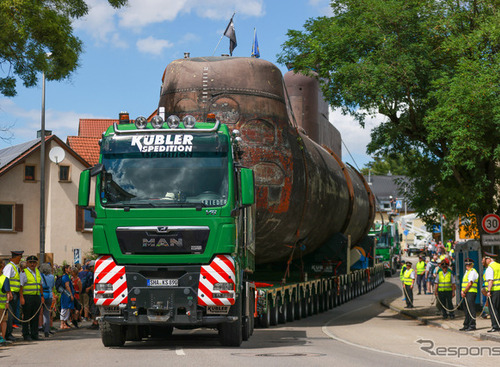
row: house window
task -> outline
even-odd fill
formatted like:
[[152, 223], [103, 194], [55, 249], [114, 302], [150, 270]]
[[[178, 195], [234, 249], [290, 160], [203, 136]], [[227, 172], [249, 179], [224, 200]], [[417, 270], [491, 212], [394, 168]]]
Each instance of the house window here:
[[76, 206], [76, 230], [81, 232], [88, 231], [92, 231], [94, 226], [95, 218], [92, 217], [92, 214], [93, 208], [82, 208], [78, 206]]
[[30, 182], [35, 182], [35, 166], [33, 165], [25, 165], [24, 180]]
[[23, 204], [0, 204], [0, 231], [17, 232], [22, 232], [23, 228]]
[[63, 181], [68, 182], [70, 181], [70, 166], [67, 166], [59, 165], [59, 181]]
[[0, 230], [4, 230], [11, 231], [13, 230], [13, 225], [14, 221], [13, 218], [14, 206], [12, 205], [0, 204]]

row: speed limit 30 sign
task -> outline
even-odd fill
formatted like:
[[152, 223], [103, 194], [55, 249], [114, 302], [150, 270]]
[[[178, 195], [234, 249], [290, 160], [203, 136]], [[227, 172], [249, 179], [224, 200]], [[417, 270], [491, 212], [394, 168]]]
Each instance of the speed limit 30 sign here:
[[498, 215], [494, 214], [488, 214], [483, 218], [482, 223], [483, 230], [487, 233], [492, 234], [497, 233], [500, 229], [500, 218]]

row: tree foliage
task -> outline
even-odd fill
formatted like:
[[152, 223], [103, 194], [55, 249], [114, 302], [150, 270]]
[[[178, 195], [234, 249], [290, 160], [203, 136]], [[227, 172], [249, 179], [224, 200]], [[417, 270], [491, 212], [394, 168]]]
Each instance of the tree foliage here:
[[376, 156], [361, 169], [361, 174], [366, 175], [370, 174], [373, 175], [406, 175], [406, 168], [404, 164], [404, 159], [402, 155], [398, 154], [391, 154], [384, 156]]
[[290, 30], [282, 52], [279, 56], [279, 62], [293, 64], [295, 70], [308, 74], [312, 68], [317, 72], [327, 100], [332, 106], [352, 115], [363, 125], [365, 116], [379, 113], [387, 117], [372, 133], [372, 139], [367, 152], [382, 156], [401, 154], [410, 180], [408, 190], [413, 207], [423, 214], [432, 208], [450, 218], [473, 213], [480, 220], [485, 213], [499, 211], [498, 194], [500, 146], [500, 69], [499, 65], [500, 29], [499, 0], [332, 0], [333, 16], [307, 20], [304, 31]]
[[[0, 93], [6, 96], [16, 96], [16, 78], [21, 79], [25, 87], [31, 87], [36, 85], [40, 73], [44, 71], [48, 80], [61, 80], [67, 78], [78, 66], [78, 60], [82, 50], [82, 42], [73, 33], [72, 20], [82, 17], [88, 13], [88, 7], [84, 0], [1, 0], [0, 5]], [[119, 7], [125, 5], [128, 0], [107, 0], [112, 7]], [[46, 56], [51, 53], [50, 58]]]

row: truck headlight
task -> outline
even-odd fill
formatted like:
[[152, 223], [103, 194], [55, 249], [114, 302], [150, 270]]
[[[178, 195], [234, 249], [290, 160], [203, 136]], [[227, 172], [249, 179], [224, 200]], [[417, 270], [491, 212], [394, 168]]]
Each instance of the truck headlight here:
[[178, 116], [172, 115], [168, 117], [166, 122], [169, 127], [169, 128], [174, 129], [178, 128], [179, 124], [180, 124], [180, 120]]
[[95, 286], [95, 290], [98, 291], [113, 291], [113, 284], [107, 283], [97, 283]]
[[195, 126], [196, 120], [193, 116], [189, 115], [186, 115], [183, 119], [183, 123], [186, 129], [187, 128], [192, 128]]
[[147, 119], [145, 117], [141, 116], [140, 116], [135, 119], [135, 124], [138, 129], [144, 129], [146, 127], [147, 123]]
[[154, 128], [156, 129], [160, 129], [164, 126], [163, 125], [164, 122], [162, 117], [158, 115], [156, 115], [151, 119], [151, 123]]
[[232, 287], [234, 286], [233, 283], [215, 283], [213, 287], [213, 290], [216, 291], [231, 291], [235, 288]]

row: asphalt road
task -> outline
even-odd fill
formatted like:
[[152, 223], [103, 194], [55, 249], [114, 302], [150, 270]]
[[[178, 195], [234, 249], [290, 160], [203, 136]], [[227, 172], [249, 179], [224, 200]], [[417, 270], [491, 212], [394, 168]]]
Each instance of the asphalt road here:
[[380, 300], [400, 296], [399, 280], [394, 278], [383, 284], [374, 291], [327, 312], [309, 318], [267, 329], [256, 329], [254, 335], [239, 348], [220, 347], [216, 331], [210, 330], [175, 331], [170, 340], [150, 340], [139, 342], [127, 342], [123, 348], [103, 348], [98, 331], [84, 329], [61, 332], [49, 339], [35, 342], [19, 342], [7, 347], [0, 347], [0, 366], [106, 366], [238, 366], [323, 366], [436, 366], [440, 365], [497, 366], [500, 361], [500, 343], [476, 340], [469, 336], [433, 327], [420, 325], [417, 321], [404, 318], [381, 306]]

